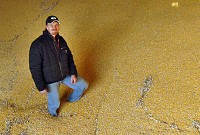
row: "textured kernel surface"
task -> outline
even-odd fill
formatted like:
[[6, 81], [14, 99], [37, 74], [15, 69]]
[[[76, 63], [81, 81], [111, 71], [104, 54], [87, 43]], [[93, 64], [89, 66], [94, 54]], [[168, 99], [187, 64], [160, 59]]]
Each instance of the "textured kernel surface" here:
[[[0, 70], [0, 135], [20, 134], [21, 135], [44, 134], [52, 135], [56, 134], [63, 135], [126, 135], [150, 134], [183, 135], [196, 135], [200, 134], [200, 83], [200, 72], [199, 68], [200, 62], [200, 34], [199, 30], [200, 26], [200, 1], [179, 1], [177, 6], [168, 0], [161, 1], [157, 0], [146, 1], [144, 0], [105, 0], [97, 1], [89, 0], [85, 1], [81, 0], [39, 0], [35, 1], [27, 0], [22, 0], [14, 1], [9, 0], [1, 2], [0, 7], [1, 11], [0, 32], [0, 55], [1, 59]], [[60, 19], [61, 25], [61, 29], [60, 33], [66, 40], [73, 53], [79, 74], [85, 78], [90, 84], [88, 90], [78, 102], [70, 103], [65, 101], [66, 97], [70, 94], [71, 90], [62, 85], [60, 89], [61, 106], [59, 116], [55, 118], [50, 116], [47, 111], [47, 100], [45, 95], [40, 95], [34, 85], [29, 71], [28, 58], [29, 49], [31, 42], [41, 34], [45, 27], [45, 18], [50, 15], [55, 15]]]

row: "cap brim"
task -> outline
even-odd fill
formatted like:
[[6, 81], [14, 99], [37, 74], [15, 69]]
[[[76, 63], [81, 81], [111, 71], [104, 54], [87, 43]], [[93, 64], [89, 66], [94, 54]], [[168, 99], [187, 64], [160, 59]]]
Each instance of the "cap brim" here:
[[61, 23], [57, 20], [55, 20], [50, 23], [57, 22], [59, 24]]

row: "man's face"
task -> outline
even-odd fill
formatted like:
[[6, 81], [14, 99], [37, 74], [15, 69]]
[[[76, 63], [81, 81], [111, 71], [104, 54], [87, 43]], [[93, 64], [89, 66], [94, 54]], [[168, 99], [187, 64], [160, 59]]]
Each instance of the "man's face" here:
[[59, 23], [55, 21], [51, 23], [48, 23], [46, 26], [46, 28], [52, 36], [56, 36], [59, 32], [60, 28], [59, 27]]

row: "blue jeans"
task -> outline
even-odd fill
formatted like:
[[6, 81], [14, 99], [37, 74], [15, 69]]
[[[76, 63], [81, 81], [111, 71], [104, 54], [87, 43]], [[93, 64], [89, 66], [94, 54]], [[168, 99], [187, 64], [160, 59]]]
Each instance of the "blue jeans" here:
[[88, 88], [88, 84], [84, 79], [79, 76], [77, 77], [78, 79], [78, 81], [74, 84], [71, 83], [71, 78], [72, 77], [68, 76], [62, 81], [61, 81], [50, 84], [47, 85], [48, 89], [48, 95], [47, 93], [48, 99], [47, 98], [48, 102], [48, 110], [51, 115], [57, 116], [57, 109], [59, 108], [60, 104], [59, 89], [60, 83], [62, 83], [69, 87], [73, 89], [73, 91], [70, 96], [69, 96], [67, 100], [70, 102], [74, 102], [79, 100], [81, 97], [84, 91]]

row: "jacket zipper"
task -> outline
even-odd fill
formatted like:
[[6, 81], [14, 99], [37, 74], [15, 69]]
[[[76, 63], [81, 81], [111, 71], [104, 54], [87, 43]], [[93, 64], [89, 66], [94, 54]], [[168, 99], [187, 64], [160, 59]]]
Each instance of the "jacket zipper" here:
[[54, 47], [56, 51], [58, 61], [59, 65], [59, 68], [62, 76], [63, 78], [63, 74], [61, 64], [59, 57], [58, 51], [55, 43], [56, 41], [54, 39]]

